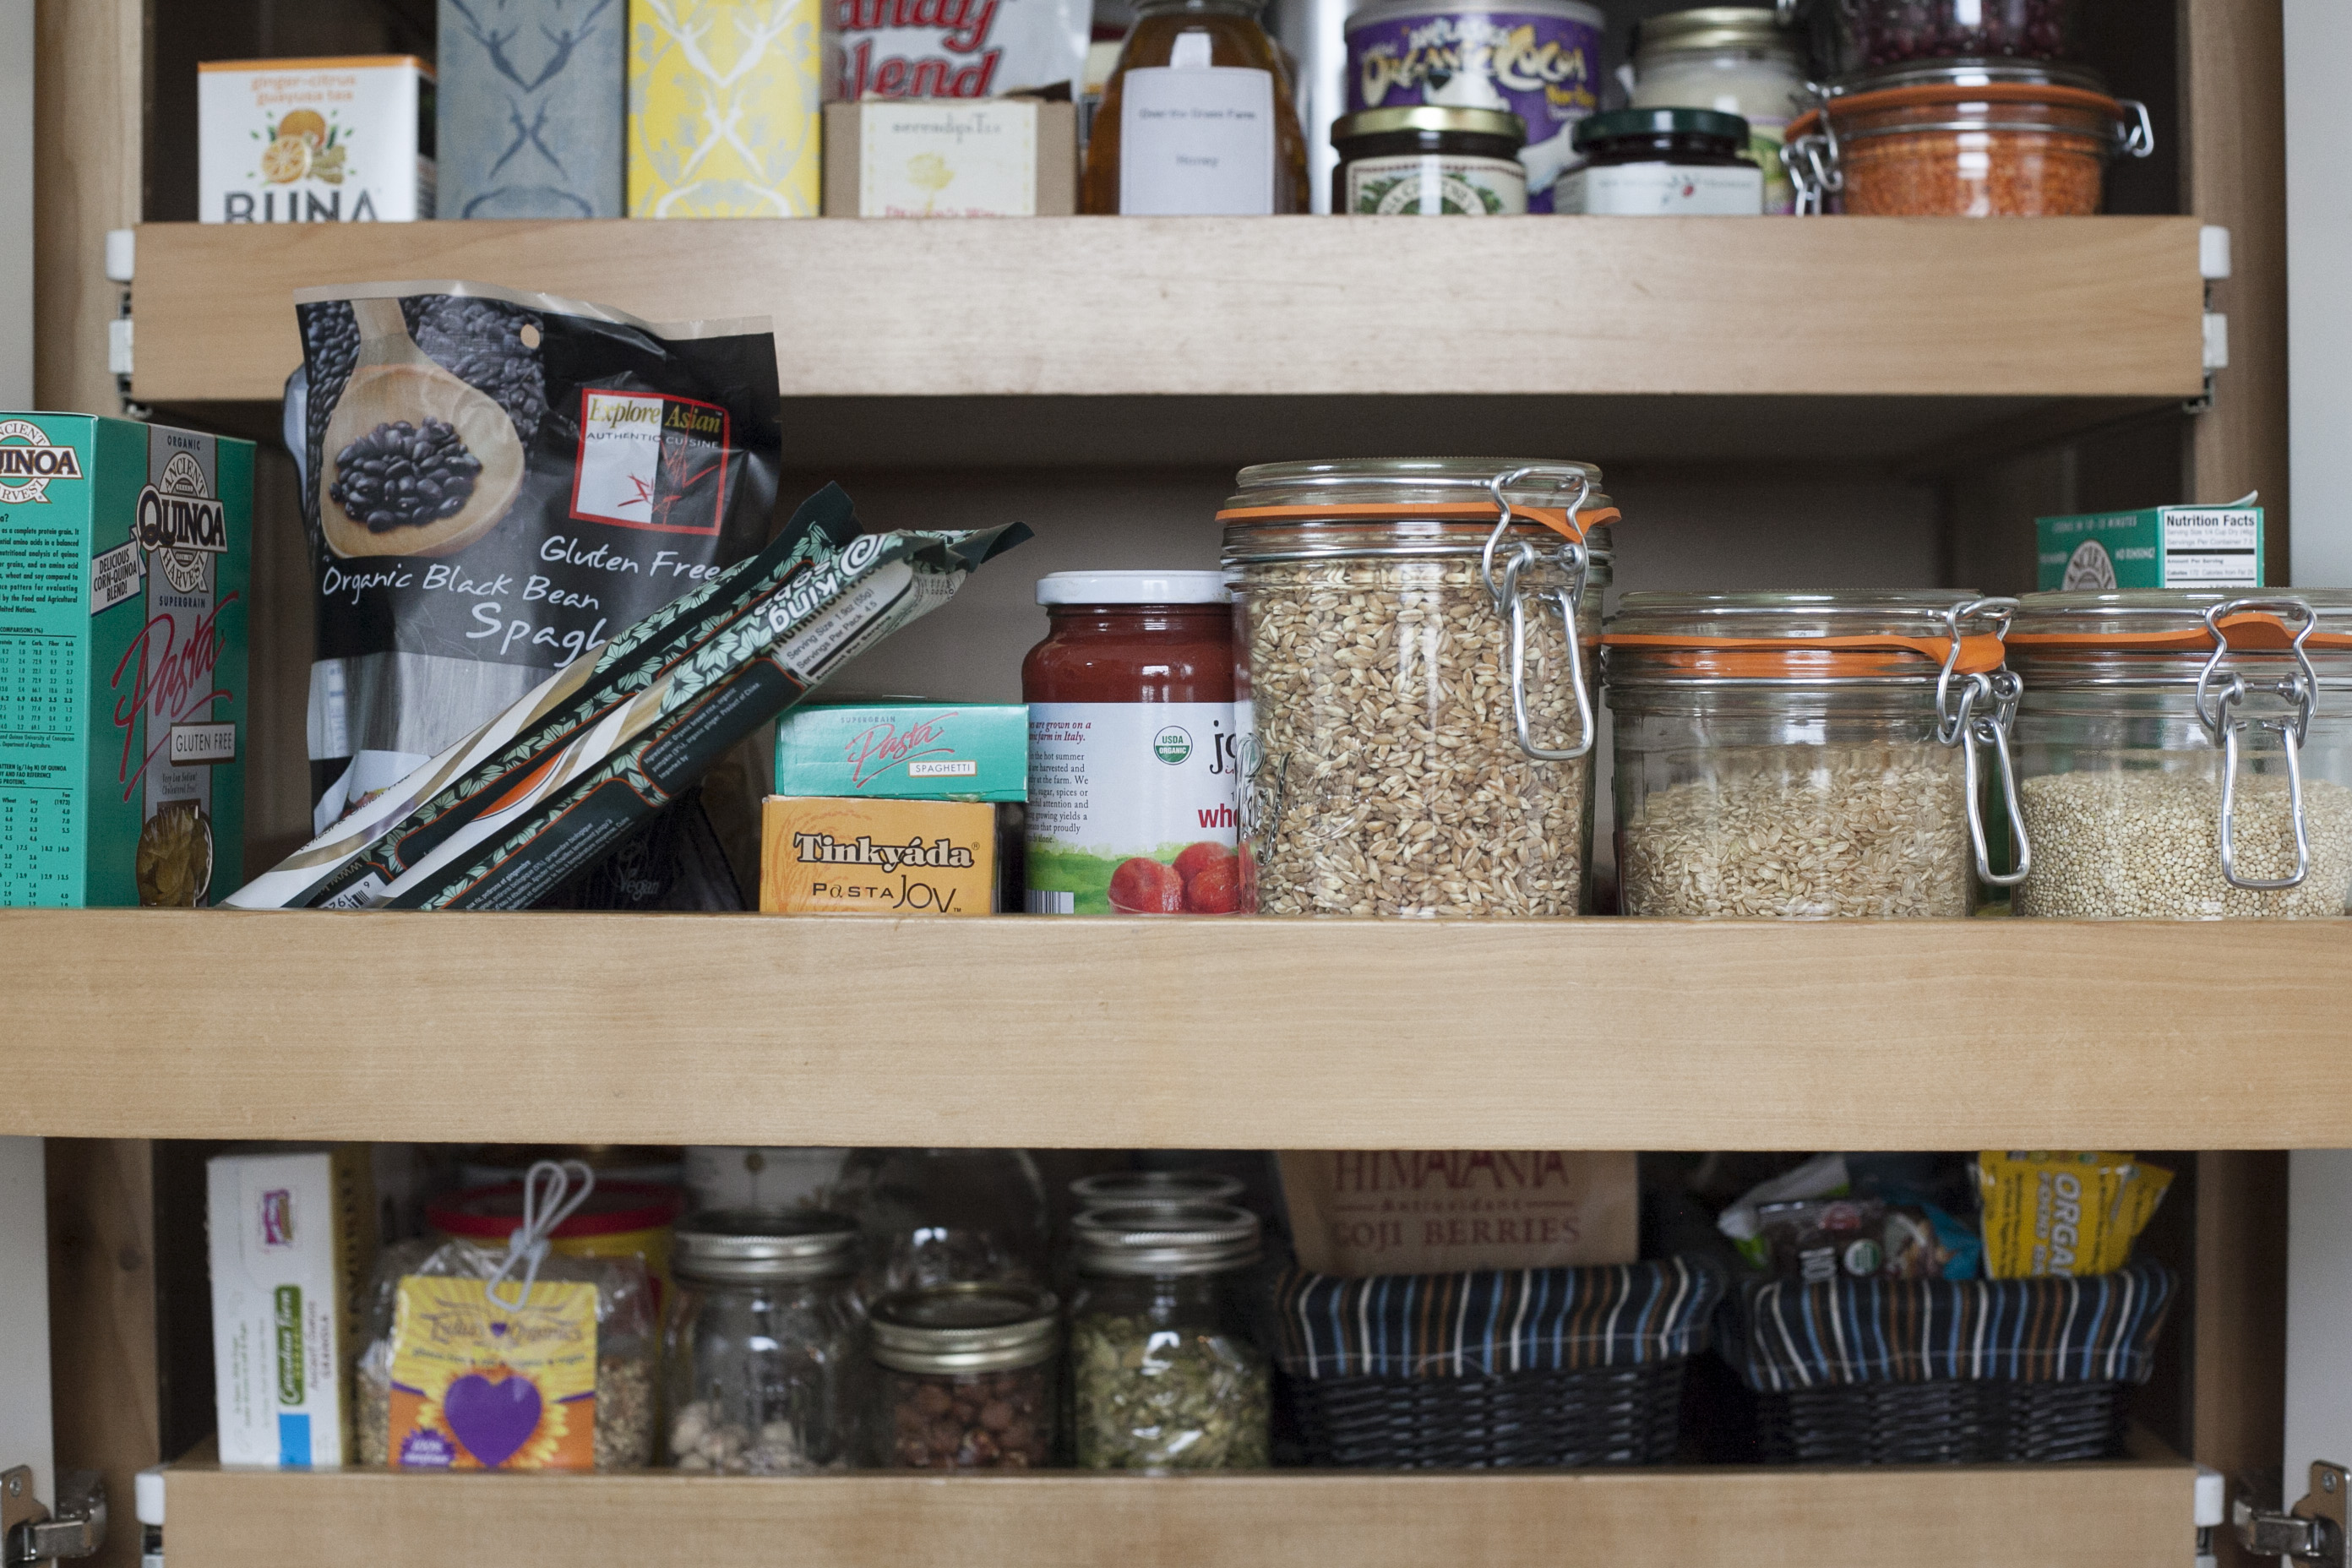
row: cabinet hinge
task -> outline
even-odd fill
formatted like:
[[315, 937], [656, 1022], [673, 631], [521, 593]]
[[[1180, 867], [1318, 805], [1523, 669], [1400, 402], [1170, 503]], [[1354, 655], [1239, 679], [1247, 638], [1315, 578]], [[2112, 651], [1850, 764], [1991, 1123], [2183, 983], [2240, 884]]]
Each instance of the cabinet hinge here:
[[11, 1568], [93, 1555], [104, 1545], [108, 1509], [102, 1479], [96, 1471], [67, 1471], [58, 1478], [58, 1509], [54, 1514], [35, 1497], [31, 1468], [19, 1466], [0, 1472], [0, 1561]]
[[2352, 1477], [2344, 1467], [2323, 1461], [2312, 1463], [2307, 1494], [2285, 1512], [2259, 1509], [2242, 1493], [2233, 1505], [2233, 1522], [2240, 1541], [2250, 1554], [2324, 1565], [2327, 1568], [2352, 1568], [2352, 1557], [2347, 1557], [2347, 1494], [2352, 1488]]

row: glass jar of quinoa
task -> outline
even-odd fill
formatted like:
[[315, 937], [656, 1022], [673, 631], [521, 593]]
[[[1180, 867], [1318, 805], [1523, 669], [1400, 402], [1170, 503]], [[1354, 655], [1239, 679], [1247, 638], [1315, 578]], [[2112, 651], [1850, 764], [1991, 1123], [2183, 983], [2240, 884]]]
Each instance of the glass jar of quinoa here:
[[1590, 465], [1554, 460], [1441, 458], [1290, 463], [1246, 468], [1221, 519], [1236, 611], [1236, 725], [1243, 738], [1243, 829], [1260, 914], [1570, 916], [1582, 911], [1586, 896], [1595, 719], [1590, 674], [1611, 558], [1606, 524], [1618, 517]]
[[2014, 602], [1948, 592], [1877, 595], [1647, 594], [1629, 595], [1604, 640], [1608, 699], [1614, 719], [1616, 846], [1623, 913], [1635, 916], [1819, 918], [1967, 916], [1974, 907], [1970, 848], [1979, 878], [2013, 885], [2017, 872], [1994, 869], [1981, 806], [1983, 776], [2003, 769], [2016, 679], [2004, 669], [2000, 630]]
[[1948, 60], [1886, 68], [1844, 79], [1829, 89], [1822, 103], [1791, 123], [1782, 154], [1798, 189], [1800, 212], [1829, 211], [1832, 197], [1848, 216], [2089, 216], [2099, 210], [2105, 163], [2113, 156], [2147, 157], [2154, 150], [2154, 131], [2145, 104], [2109, 97], [2096, 73], [2063, 67], [2012, 61]]
[[2178, 589], [2024, 595], [2010, 637], [2011, 657], [2026, 684], [2016, 723], [2018, 795], [2034, 849], [2032, 868], [2015, 896], [2016, 913], [2045, 916], [2200, 918], [2342, 916], [2352, 900], [2352, 591], [2303, 589], [2243, 596]]

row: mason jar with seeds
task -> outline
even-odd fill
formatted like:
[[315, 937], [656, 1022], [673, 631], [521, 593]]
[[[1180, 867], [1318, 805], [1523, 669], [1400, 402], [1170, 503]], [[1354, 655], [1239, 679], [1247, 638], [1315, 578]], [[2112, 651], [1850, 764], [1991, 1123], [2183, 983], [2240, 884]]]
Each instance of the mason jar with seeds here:
[[2017, 714], [2019, 798], [2034, 848], [2032, 871], [2017, 891], [2016, 912], [2038, 916], [2210, 918], [2342, 916], [2352, 895], [2352, 591], [2299, 589], [2243, 595], [2181, 590], [2032, 594], [2022, 598], [2008, 643], [2027, 690]]
[[1973, 910], [1976, 878], [2010, 886], [2026, 868], [2026, 841], [2011, 820], [2003, 836], [2011, 865], [1996, 869], [1982, 808], [1990, 781], [2008, 772], [2008, 731], [2019, 682], [2004, 667], [2001, 633], [2013, 602], [1957, 591], [1878, 595], [1643, 593], [1627, 595], [1604, 640], [1608, 701], [1614, 719], [1616, 846], [1623, 911], [1628, 915], [1778, 918], [1965, 916]]
[[1244, 468], [1224, 510], [1224, 561], [1236, 605], [1237, 727], [1243, 734], [1244, 833], [1259, 913], [1378, 916], [1573, 916], [1586, 906], [1595, 716], [1590, 671], [1611, 559], [1607, 524], [1618, 518], [1592, 466], [1561, 460], [1440, 458], [1286, 463]]

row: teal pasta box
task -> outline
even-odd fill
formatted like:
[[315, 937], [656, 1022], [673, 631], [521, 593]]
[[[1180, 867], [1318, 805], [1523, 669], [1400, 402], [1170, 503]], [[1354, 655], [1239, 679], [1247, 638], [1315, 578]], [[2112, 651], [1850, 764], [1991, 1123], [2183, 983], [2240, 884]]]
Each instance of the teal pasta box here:
[[1028, 709], [1021, 704], [956, 704], [886, 700], [874, 702], [802, 706], [788, 712], [778, 727], [775, 793], [781, 795], [1018, 803], [1027, 799]]
[[254, 448], [251, 443], [126, 420], [78, 415], [0, 414], [0, 907], [205, 906], [238, 885], [242, 875], [243, 769], [247, 740], [247, 637]]
[[2263, 585], [2263, 510], [2257, 505], [2173, 506], [2126, 511], [2037, 519], [2037, 587], [2042, 590], [2086, 591], [2150, 588], [2233, 588]]

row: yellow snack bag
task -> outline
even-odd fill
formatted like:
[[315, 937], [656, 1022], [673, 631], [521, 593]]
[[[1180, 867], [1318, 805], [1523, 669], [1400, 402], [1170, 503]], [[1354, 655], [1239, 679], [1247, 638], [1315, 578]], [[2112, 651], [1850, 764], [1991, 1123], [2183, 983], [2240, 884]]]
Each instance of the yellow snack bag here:
[[1977, 1160], [1987, 1272], [1993, 1279], [2088, 1276], [2115, 1271], [2127, 1261], [2132, 1242], [2154, 1214], [2171, 1179], [2171, 1173], [2140, 1164], [2131, 1153], [2106, 1152], [1985, 1152]]

